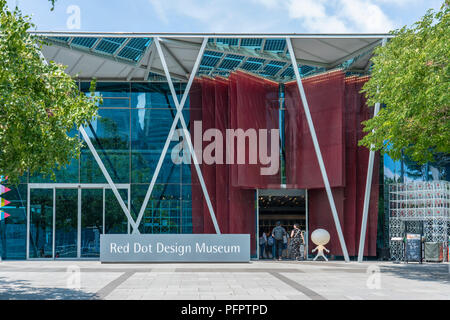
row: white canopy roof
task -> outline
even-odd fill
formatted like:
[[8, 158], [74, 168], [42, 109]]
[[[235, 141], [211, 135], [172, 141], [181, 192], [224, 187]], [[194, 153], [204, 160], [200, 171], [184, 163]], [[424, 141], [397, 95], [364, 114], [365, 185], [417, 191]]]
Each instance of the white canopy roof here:
[[160, 37], [170, 72], [175, 79], [186, 80], [193, 66], [204, 37], [208, 37], [209, 41], [199, 70], [200, 74], [213, 75], [217, 74], [224, 75], [235, 69], [243, 69], [279, 81], [287, 81], [292, 79], [294, 75], [285, 40], [288, 36], [291, 40], [302, 76], [315, 71], [344, 67], [348, 71], [360, 73], [368, 73], [370, 65], [370, 58], [375, 47], [381, 44], [382, 39], [393, 37], [387, 34], [177, 34], [131, 33], [38, 32], [34, 33], [48, 40], [42, 51], [45, 58], [68, 66], [67, 73], [85, 80], [96, 78], [101, 81], [129, 81], [133, 80], [144, 81], [164, 74], [162, 65], [152, 38]]

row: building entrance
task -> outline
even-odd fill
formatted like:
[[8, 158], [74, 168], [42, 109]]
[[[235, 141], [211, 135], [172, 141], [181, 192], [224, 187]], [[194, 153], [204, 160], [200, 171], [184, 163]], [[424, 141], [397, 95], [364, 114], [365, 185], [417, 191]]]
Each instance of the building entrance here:
[[[300, 225], [300, 229], [305, 232], [305, 240], [307, 243], [308, 229], [307, 204], [307, 190], [282, 189], [278, 190], [258, 190], [258, 240], [263, 232], [271, 232], [276, 225], [276, 221], [280, 221], [282, 225], [290, 235], [294, 224], [297, 223]], [[258, 250], [258, 256], [261, 260], [261, 250]]]
[[[109, 185], [105, 184], [29, 184], [28, 189], [27, 226], [27, 259], [98, 259], [100, 254], [100, 234], [125, 234], [130, 233], [130, 224], [112, 191]], [[130, 185], [117, 185], [120, 194], [130, 209]]]

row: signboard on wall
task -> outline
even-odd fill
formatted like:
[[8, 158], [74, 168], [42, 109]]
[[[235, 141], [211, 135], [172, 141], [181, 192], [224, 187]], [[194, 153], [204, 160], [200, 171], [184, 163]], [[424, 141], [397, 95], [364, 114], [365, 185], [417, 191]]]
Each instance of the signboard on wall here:
[[142, 262], [250, 262], [250, 234], [223, 234], [221, 235], [211, 234], [116, 234], [112, 235], [100, 235], [100, 262], [133, 262], [137, 263]]
[[408, 233], [406, 236], [406, 247], [405, 258], [406, 262], [412, 261], [421, 262], [422, 262], [422, 242], [421, 235], [419, 234], [412, 234]]

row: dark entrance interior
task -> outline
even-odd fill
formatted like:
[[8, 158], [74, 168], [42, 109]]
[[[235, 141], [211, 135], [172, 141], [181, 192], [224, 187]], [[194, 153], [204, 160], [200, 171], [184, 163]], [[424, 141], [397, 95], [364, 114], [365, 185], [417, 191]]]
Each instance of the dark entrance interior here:
[[280, 221], [282, 226], [290, 233], [295, 223], [299, 223], [301, 230], [305, 231], [306, 235], [307, 229], [306, 196], [305, 190], [300, 190], [283, 189], [279, 190], [258, 190], [259, 223], [259, 236], [265, 231], [272, 231], [277, 221]]

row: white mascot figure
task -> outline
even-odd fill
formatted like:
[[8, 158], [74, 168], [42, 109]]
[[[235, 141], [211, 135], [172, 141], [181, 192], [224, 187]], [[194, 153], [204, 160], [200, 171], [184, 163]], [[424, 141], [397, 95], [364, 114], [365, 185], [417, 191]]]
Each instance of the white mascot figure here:
[[317, 245], [317, 246], [312, 252], [318, 251], [316, 257], [312, 260], [315, 261], [319, 258], [317, 257], [323, 257], [327, 262], [328, 260], [324, 254], [324, 249], [327, 253], [331, 252], [329, 250], [325, 248], [325, 246], [330, 240], [330, 236], [329, 232], [323, 229], [316, 229], [311, 235], [311, 239], [313, 243]]

